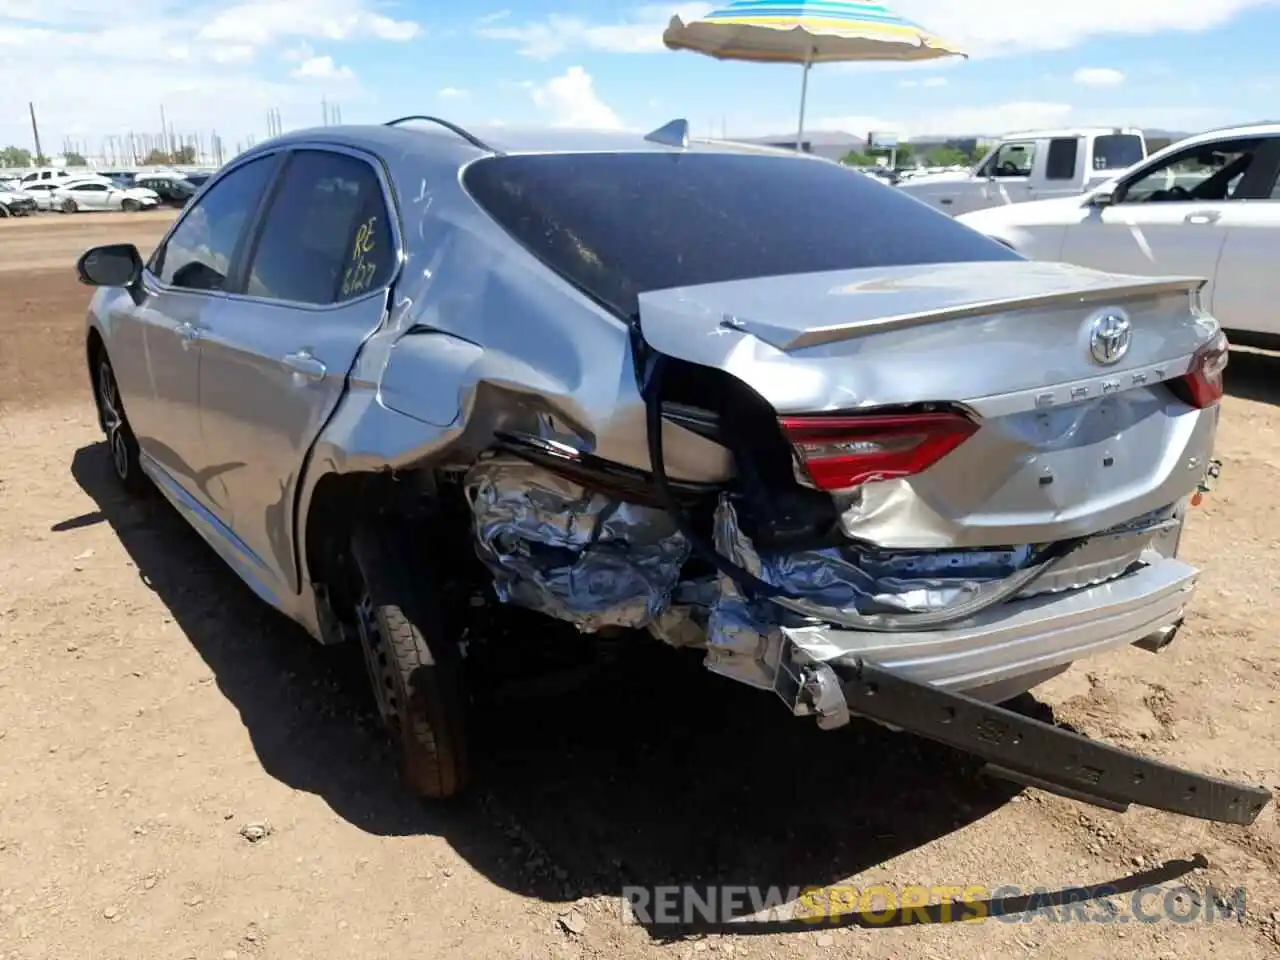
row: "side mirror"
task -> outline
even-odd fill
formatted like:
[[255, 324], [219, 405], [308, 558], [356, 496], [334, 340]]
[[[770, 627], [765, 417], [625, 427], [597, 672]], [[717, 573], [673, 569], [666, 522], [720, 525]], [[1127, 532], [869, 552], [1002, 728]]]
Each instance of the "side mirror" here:
[[1092, 194], [1089, 199], [1089, 205], [1096, 207], [1106, 207], [1115, 204], [1115, 194], [1110, 190], [1101, 190]]
[[112, 244], [92, 248], [84, 253], [77, 262], [76, 268], [79, 281], [89, 286], [134, 288], [142, 276], [143, 261], [138, 250], [134, 244]]

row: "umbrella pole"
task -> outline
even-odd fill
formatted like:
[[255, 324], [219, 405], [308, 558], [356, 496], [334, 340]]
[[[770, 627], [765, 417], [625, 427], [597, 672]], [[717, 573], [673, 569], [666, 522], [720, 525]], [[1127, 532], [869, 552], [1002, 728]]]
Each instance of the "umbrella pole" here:
[[799, 113], [798, 132], [796, 147], [797, 152], [803, 152], [803, 139], [805, 124], [805, 115], [807, 96], [807, 86], [811, 62], [807, 59], [803, 65], [802, 82]]

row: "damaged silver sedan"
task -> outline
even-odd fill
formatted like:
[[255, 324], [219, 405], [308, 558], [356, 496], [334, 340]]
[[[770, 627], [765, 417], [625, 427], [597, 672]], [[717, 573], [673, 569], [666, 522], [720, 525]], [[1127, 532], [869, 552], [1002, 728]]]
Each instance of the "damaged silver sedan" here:
[[1176, 555], [1185, 514], [1216, 474], [1213, 446], [1228, 347], [1193, 278], [1136, 278], [1029, 260], [869, 178], [819, 159], [691, 138], [681, 121], [648, 135], [499, 131], [494, 137], [416, 116], [382, 125], [299, 131], [252, 148], [213, 177], [146, 261], [132, 245], [97, 247], [80, 258], [80, 279], [98, 287], [88, 314], [86, 356], [113, 469], [130, 490], [159, 489], [258, 594], [326, 644], [355, 639], [364, 649], [377, 701], [415, 790], [436, 798], [458, 793], [468, 781], [465, 683], [470, 613], [481, 595], [589, 634], [636, 630], [675, 647], [702, 649], [709, 671], [772, 693], [791, 712], [835, 729], [857, 714], [979, 754], [998, 773], [1107, 806], [1141, 803], [1209, 819], [1253, 822], [1268, 794], [1141, 759], [998, 706], [1084, 658], [1130, 644], [1158, 650], [1175, 636], [1198, 573]]

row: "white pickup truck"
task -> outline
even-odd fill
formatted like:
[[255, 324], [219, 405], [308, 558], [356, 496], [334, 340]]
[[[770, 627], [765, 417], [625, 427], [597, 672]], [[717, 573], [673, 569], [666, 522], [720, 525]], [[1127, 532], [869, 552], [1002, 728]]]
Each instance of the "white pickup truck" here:
[[1006, 135], [969, 171], [919, 176], [899, 183], [898, 188], [952, 216], [1001, 205], [1078, 194], [1105, 182], [1146, 158], [1147, 150], [1143, 131], [1133, 128], [1081, 128], [1033, 131]]

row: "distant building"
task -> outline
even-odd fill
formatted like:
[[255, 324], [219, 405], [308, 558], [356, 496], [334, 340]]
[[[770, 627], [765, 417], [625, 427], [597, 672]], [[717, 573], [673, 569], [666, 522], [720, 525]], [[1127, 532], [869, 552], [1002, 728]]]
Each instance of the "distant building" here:
[[[862, 152], [866, 147], [865, 139], [840, 131], [813, 131], [805, 133], [803, 143], [804, 152], [834, 160], [841, 160], [851, 152]], [[755, 138], [737, 138], [744, 142], [792, 150], [796, 149], [797, 142], [796, 133]]]

